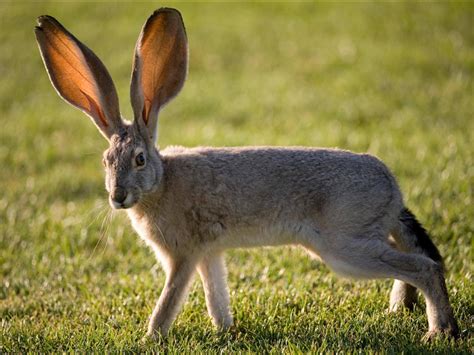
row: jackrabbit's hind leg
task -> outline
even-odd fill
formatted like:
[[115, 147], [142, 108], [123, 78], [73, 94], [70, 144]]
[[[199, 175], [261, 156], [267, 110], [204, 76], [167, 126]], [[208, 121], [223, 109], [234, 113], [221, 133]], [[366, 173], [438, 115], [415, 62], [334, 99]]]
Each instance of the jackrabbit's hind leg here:
[[[416, 288], [400, 280], [394, 280], [394, 281], [390, 295], [389, 312], [397, 312], [402, 309], [407, 309], [411, 312], [415, 307], [418, 302], [418, 297]], [[395, 249], [399, 250], [404, 251], [403, 249], [396, 241], [393, 237], [389, 237], [389, 245]]]
[[413, 310], [418, 301], [417, 290], [416, 288], [409, 284], [400, 280], [394, 280], [393, 286], [390, 295], [390, 301], [389, 312], [396, 312], [403, 308], [407, 309], [411, 311]]
[[[397, 249], [409, 253], [416, 253], [424, 255], [428, 257], [442, 266], [442, 259], [438, 250], [431, 240], [428, 233], [410, 210], [403, 208], [400, 213], [397, 227], [391, 231], [391, 237], [389, 241], [392, 246]], [[390, 302], [389, 311], [394, 312], [402, 308], [407, 308], [412, 311], [417, 301], [417, 297], [416, 288], [400, 280], [395, 280], [390, 296]]]
[[428, 339], [440, 333], [457, 336], [458, 330], [449, 301], [441, 265], [426, 257], [418, 254], [409, 254], [398, 251], [390, 247], [382, 238], [346, 237], [332, 237], [331, 248], [319, 248], [317, 252], [328, 266], [338, 273], [348, 276], [363, 278], [394, 278], [420, 289], [426, 300], [429, 328]]
[[215, 326], [220, 329], [226, 329], [233, 325], [233, 319], [230, 310], [230, 306], [229, 293], [227, 285], [227, 274], [223, 255], [221, 254], [206, 256], [197, 266], [198, 274], [199, 272], [203, 284], [208, 312], [212, 319]]

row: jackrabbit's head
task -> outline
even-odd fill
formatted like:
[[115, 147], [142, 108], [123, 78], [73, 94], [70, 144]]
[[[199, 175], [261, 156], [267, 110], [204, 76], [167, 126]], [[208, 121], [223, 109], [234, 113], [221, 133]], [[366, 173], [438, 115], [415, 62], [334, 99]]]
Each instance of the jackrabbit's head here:
[[184, 25], [180, 14], [176, 9], [163, 8], [154, 12], [147, 20], [138, 39], [135, 50], [130, 93], [134, 116], [133, 124], [121, 119], [117, 92], [113, 82], [105, 66], [93, 52], [70, 33], [56, 20], [49, 16], [40, 16], [35, 31], [41, 54], [52, 84], [63, 99], [87, 114], [109, 142], [110, 146], [104, 153], [103, 163], [106, 168], [106, 187], [109, 192], [110, 202], [114, 208], [129, 208], [139, 201], [143, 194], [157, 189], [163, 173], [159, 154], [154, 145], [157, 134], [158, 113], [162, 107], [180, 91], [186, 78], [188, 57], [187, 40]]

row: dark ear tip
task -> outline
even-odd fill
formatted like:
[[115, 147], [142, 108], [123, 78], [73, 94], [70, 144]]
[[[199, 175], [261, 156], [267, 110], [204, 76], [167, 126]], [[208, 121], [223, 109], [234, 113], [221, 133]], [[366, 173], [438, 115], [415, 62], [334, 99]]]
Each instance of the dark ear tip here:
[[181, 13], [177, 10], [173, 8], [162, 7], [154, 11], [149, 17], [146, 21], [144, 26], [142, 30], [142, 33], [146, 31], [148, 27], [152, 25], [158, 17], [163, 16], [167, 17], [172, 21], [176, 21], [180, 22], [183, 27], [184, 27], [183, 19]]
[[39, 33], [44, 31], [43, 24], [44, 26], [45, 20], [46, 22], [48, 17], [47, 15], [44, 15], [37, 17], [36, 23], [37, 21], [37, 26], [35, 26], [35, 33]]
[[164, 13], [166, 12], [171, 13], [175, 13], [179, 14], [180, 13], [177, 9], [173, 8], [166, 7], [162, 7], [154, 11], [154, 13]]
[[37, 18], [37, 22], [39, 26], [38, 27], [44, 26], [42, 25], [47, 21], [48, 21], [49, 16], [47, 15], [42, 15], [38, 17]]
[[151, 19], [162, 14], [172, 14], [176, 15], [181, 18], [182, 18], [181, 14], [177, 9], [165, 7], [163, 7], [154, 11], [150, 18]]
[[37, 19], [38, 26], [36, 27], [43, 28], [45, 25], [50, 24], [58, 24], [58, 22], [54, 17], [47, 15], [42, 15], [41, 17], [40, 15]]

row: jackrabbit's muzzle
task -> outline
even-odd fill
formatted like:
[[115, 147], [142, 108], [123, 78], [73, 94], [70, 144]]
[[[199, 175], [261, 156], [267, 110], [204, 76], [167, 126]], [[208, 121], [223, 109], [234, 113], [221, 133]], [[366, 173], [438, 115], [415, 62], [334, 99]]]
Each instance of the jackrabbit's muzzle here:
[[120, 186], [115, 186], [111, 191], [109, 197], [110, 203], [113, 208], [117, 209], [128, 208], [132, 206], [133, 197], [131, 193], [128, 192], [125, 188]]

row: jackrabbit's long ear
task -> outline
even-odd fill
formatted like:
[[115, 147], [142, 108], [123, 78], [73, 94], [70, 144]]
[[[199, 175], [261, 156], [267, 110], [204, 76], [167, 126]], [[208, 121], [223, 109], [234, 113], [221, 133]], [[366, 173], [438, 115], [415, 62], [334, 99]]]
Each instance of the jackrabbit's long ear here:
[[69, 32], [55, 19], [49, 16], [40, 16], [38, 20], [38, 25], [35, 29], [36, 37], [43, 60], [51, 81], [58, 93], [63, 99], [84, 112], [91, 118], [105, 137], [109, 139], [113, 133], [117, 133], [123, 125], [120, 115], [118, 97], [114, 84], [105, 66], [95, 54]]
[[146, 134], [148, 138], [155, 142], [157, 133], [158, 112], [168, 101], [178, 94], [184, 83], [187, 73], [188, 51], [186, 33], [181, 15], [176, 9], [162, 8], [153, 13], [146, 22], [137, 41], [135, 52], [131, 84], [131, 100], [135, 118], [135, 122], [138, 126], [142, 134]]

